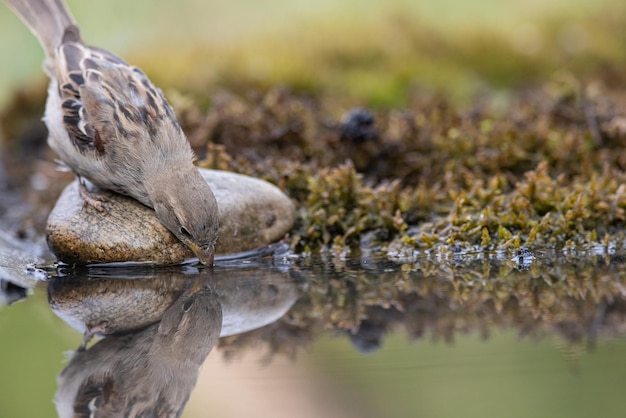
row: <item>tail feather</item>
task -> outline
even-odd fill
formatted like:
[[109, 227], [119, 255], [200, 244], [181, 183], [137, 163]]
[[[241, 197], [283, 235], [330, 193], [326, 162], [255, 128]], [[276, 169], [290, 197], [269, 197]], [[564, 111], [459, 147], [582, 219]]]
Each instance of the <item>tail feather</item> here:
[[62, 0], [4, 0], [8, 7], [12, 9], [24, 22], [38, 39], [43, 48], [46, 55], [46, 68], [51, 67], [56, 55], [56, 49], [60, 46], [63, 41], [66, 30], [71, 29], [75, 34], [79, 34], [73, 18]]

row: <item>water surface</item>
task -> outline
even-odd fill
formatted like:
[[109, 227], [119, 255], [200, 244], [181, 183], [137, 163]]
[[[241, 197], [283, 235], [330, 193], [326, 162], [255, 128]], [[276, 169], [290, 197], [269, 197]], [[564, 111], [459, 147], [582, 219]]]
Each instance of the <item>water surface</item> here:
[[[169, 268], [55, 268], [46, 281], [35, 275], [36, 286], [26, 292], [26, 299], [0, 309], [0, 394], [0, 416], [56, 416], [54, 400], [59, 373], [69, 364], [64, 358], [81, 344], [86, 324], [99, 324], [104, 341], [95, 336], [84, 353], [94, 352], [106, 342], [115, 349], [117, 340], [149, 341], [174, 306], [190, 295], [222, 313], [218, 324], [214, 310], [195, 314], [192, 332], [174, 354], [158, 353], [157, 361], [180, 362], [193, 356], [204, 359], [209, 333], [220, 333], [218, 345], [208, 354], [184, 412], [185, 417], [297, 416], [376, 417], [534, 416], [575, 417], [616, 415], [622, 410], [621, 395], [626, 379], [624, 332], [626, 323], [624, 254], [600, 247], [577, 251], [519, 250], [498, 253], [408, 254], [343, 253], [302, 256], [285, 251], [270, 256], [220, 262], [213, 271], [191, 265]], [[25, 293], [7, 281], [2, 287], [16, 300]], [[76, 367], [77, 374], [88, 375], [87, 361]], [[130, 373], [119, 372], [118, 379], [139, 379]], [[180, 388], [186, 383], [175, 378], [169, 384]], [[171, 339], [166, 347], [179, 347]]]

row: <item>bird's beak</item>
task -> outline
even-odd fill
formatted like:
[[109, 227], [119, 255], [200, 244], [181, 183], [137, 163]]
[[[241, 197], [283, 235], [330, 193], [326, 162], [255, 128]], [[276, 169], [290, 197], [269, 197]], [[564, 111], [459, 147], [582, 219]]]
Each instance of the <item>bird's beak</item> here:
[[214, 262], [214, 249], [204, 249], [195, 243], [187, 240], [185, 243], [189, 249], [190, 249], [203, 265], [209, 266], [213, 266]]

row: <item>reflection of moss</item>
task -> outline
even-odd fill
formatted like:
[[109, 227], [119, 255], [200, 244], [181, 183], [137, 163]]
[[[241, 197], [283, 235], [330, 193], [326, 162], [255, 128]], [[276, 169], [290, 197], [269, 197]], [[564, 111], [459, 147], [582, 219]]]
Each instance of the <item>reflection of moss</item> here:
[[593, 345], [600, 339], [611, 339], [623, 335], [626, 311], [623, 294], [626, 274], [626, 267], [621, 256], [612, 257], [604, 255], [580, 258], [577, 253], [567, 251], [560, 255], [549, 252], [537, 252], [531, 264], [523, 257], [513, 256], [513, 252], [491, 253], [458, 253], [442, 257], [420, 258], [415, 261], [396, 262], [362, 255], [358, 264], [351, 258], [331, 257], [313, 262], [303, 261], [302, 269], [309, 274], [309, 289], [284, 318], [278, 322], [255, 331], [223, 339], [220, 344], [227, 355], [236, 355], [242, 347], [263, 344], [269, 346], [268, 356], [277, 353], [295, 355], [300, 347], [307, 344], [324, 331], [331, 329], [336, 333], [348, 335], [353, 343], [362, 351], [371, 351], [384, 342], [385, 335], [392, 331], [401, 331], [411, 339], [430, 338], [451, 342], [458, 333], [476, 332], [485, 338], [495, 329], [513, 329], [520, 335], [539, 339], [547, 335], [557, 334], [572, 346]]

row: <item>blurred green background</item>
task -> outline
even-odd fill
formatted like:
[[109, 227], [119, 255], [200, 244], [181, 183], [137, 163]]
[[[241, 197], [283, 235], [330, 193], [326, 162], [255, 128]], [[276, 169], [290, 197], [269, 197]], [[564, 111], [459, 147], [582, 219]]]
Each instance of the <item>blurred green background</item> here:
[[320, 342], [312, 353], [324, 374], [360, 397], [375, 417], [411, 418], [419, 416], [435, 418], [462, 417], [553, 417], [564, 417], [619, 416], [623, 415], [622, 389], [626, 383], [626, 368], [624, 364], [626, 341], [615, 341], [602, 345], [592, 352], [562, 345], [557, 338], [551, 337], [540, 342], [519, 338], [511, 332], [497, 332], [485, 342], [475, 334], [462, 336], [453, 344], [424, 340], [412, 343], [400, 335], [392, 336], [381, 351], [369, 356], [358, 355], [346, 341], [330, 340]]
[[65, 353], [71, 349], [75, 349], [80, 342], [80, 335], [67, 326], [53, 314], [47, 303], [45, 288], [25, 300], [8, 307], [0, 308], [0, 416], [21, 418], [40, 417], [56, 417], [53, 399], [56, 388], [56, 376], [64, 366]]
[[[190, 0], [176, 2], [156, 1], [68, 2], [88, 42], [109, 49], [141, 67], [163, 88], [175, 87], [204, 98], [216, 87], [242, 91], [251, 86], [262, 88], [282, 83], [300, 91], [358, 97], [373, 105], [399, 105], [411, 88], [442, 89], [454, 97], [466, 98], [478, 92], [517, 88], [544, 80], [557, 70], [565, 68], [583, 75], [623, 69], [625, 58], [623, 17], [626, 5], [616, 0], [519, 0], [504, 2], [481, 0], [466, 2], [459, 0], [426, 1], [394, 0], [383, 2], [372, 0], [317, 1], [239, 0], [226, 2]], [[37, 78], [41, 79], [41, 52], [35, 40], [6, 8], [2, 6], [0, 13], [2, 70], [0, 74], [0, 100], [6, 100], [13, 90]]]

